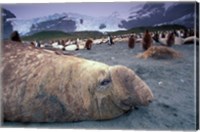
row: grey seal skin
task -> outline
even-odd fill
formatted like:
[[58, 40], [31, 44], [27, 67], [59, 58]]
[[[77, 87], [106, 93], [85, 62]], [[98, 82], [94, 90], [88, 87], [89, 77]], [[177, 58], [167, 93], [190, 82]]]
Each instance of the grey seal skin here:
[[38, 49], [31, 46], [27, 46], [17, 42], [7, 41], [2, 44], [3, 51], [1, 72], [2, 76], [2, 99], [3, 115], [4, 121], [29, 122], [62, 122], [88, 120], [103, 120], [115, 118], [121, 115], [135, 106], [142, 105], [148, 105], [153, 99], [153, 95], [150, 89], [145, 82], [138, 77], [132, 70], [120, 65], [116, 66], [109, 66], [105, 64], [72, 56], [58, 55], [53, 52], [48, 52], [42, 49]]

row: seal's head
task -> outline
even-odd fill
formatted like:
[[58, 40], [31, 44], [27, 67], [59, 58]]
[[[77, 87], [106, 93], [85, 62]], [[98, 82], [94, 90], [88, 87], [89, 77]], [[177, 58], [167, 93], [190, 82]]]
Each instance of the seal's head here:
[[125, 110], [127, 110], [134, 106], [143, 105], [147, 105], [152, 102], [153, 99], [153, 95], [150, 89], [145, 82], [138, 77], [133, 71], [123, 66], [115, 66], [110, 68], [113, 82], [113, 92], [115, 103], [121, 108]]
[[93, 68], [93, 72], [90, 72], [90, 77], [87, 77], [87, 84], [93, 82], [92, 85], [86, 87], [89, 88], [90, 95], [92, 95], [92, 108], [96, 108], [94, 114], [98, 114], [96, 115], [92, 115], [98, 119], [108, 119], [119, 116], [120, 115], [127, 111], [131, 110], [134, 106], [145, 106], [152, 102], [153, 98], [153, 94], [152, 94], [151, 90], [144, 81], [139, 78], [132, 70], [124, 66], [114, 66], [100, 65], [98, 62], [98, 69], [94, 70]]

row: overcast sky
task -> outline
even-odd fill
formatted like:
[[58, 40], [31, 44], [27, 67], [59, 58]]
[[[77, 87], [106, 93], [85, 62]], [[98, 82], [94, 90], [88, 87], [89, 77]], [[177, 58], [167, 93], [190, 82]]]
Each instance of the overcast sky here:
[[127, 18], [130, 12], [130, 9], [136, 9], [144, 4], [144, 2], [124, 2], [120, 3], [114, 2], [98, 3], [96, 2], [94, 3], [55, 3], [35, 4], [6, 4], [2, 5], [3, 8], [7, 9], [16, 15], [17, 18], [27, 19], [39, 17], [49, 15], [51, 15], [55, 13], [71, 12], [76, 13], [92, 16], [107, 16], [116, 11], [119, 13], [122, 18]]

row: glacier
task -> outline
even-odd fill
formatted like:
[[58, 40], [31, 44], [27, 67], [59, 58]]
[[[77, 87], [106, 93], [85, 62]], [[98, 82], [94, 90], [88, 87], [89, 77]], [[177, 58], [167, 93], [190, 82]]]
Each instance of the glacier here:
[[[121, 25], [121, 21], [124, 19], [119, 18], [119, 16], [117, 12], [112, 13], [110, 16], [102, 17], [93, 17], [85, 15], [74, 13], [68, 12], [70, 13], [56, 13], [52, 15], [37, 18], [29, 19], [16, 19], [18, 18], [10, 19], [10, 20], [14, 30], [16, 30], [20, 33], [19, 34], [24, 36], [30, 33], [31, 31], [31, 27], [34, 25], [36, 28], [38, 23], [44, 22], [58, 19], [63, 17], [65, 18], [60, 20], [72, 20], [76, 22], [76, 31], [98, 31], [103, 32], [112, 31], [123, 30], [127, 30], [118, 26]], [[101, 29], [98, 27], [102, 24], [105, 24], [106, 26], [105, 28]], [[52, 25], [48, 25], [46, 29], [48, 30], [48, 28]], [[83, 21], [83, 23], [80, 22], [81, 18]]]

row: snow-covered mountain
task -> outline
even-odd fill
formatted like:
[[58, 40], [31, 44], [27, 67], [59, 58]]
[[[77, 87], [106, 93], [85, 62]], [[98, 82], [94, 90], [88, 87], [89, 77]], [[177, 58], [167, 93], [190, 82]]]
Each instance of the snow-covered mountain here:
[[163, 3], [160, 2], [156, 3], [147, 3], [143, 4], [140, 8], [137, 8], [137, 10], [130, 11], [130, 14], [127, 20], [123, 20], [122, 23], [122, 27], [126, 28], [127, 29], [140, 26], [150, 26], [154, 25], [171, 24], [180, 24], [189, 27], [193, 27], [194, 25], [194, 11], [195, 3], [193, 2], [182, 2], [177, 3], [173, 2], [169, 2]]
[[[4, 9], [3, 10], [1, 15], [3, 18], [4, 33], [8, 34], [12, 30], [16, 30], [22, 35], [27, 35], [35, 33], [40, 31], [47, 30], [58, 30], [66, 32], [83, 31], [103, 31], [101, 32], [109, 31], [113, 31], [130, 29], [134, 27], [143, 26], [152, 26], [166, 24], [180, 24], [189, 27], [193, 27], [194, 23], [194, 8], [195, 2], [177, 2], [179, 3], [171, 2], [167, 2], [163, 3], [163, 2], [152, 3], [146, 2], [148, 3], [143, 3], [139, 4], [133, 8], [129, 9], [129, 15], [127, 19], [120, 18], [120, 12], [114, 12], [108, 16], [102, 17], [95, 17], [74, 13], [56, 13], [52, 15], [26, 20], [17, 18], [10, 12]], [[9, 32], [7, 30], [5, 29], [9, 29]]]
[[108, 31], [125, 30], [125, 28], [120, 27], [120, 26], [122, 19], [120, 18], [118, 18], [117, 12], [115, 12], [110, 15], [106, 17], [93, 17], [79, 14], [73, 13], [63, 13], [59, 14], [57, 13], [53, 15], [27, 20], [16, 19], [12, 19], [8, 20], [12, 23], [13, 27], [13, 29], [16, 30], [22, 35], [32, 34], [33, 33], [44, 30], [60, 30], [65, 32], [84, 31]]

